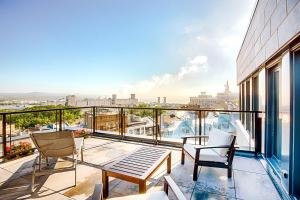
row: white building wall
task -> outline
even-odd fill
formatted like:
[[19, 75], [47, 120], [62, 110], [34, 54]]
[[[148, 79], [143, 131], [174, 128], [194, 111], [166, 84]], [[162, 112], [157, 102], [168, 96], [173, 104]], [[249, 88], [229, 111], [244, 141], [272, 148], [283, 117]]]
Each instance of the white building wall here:
[[249, 75], [263, 64], [283, 46], [296, 35], [300, 34], [300, 0], [258, 0], [255, 10], [242, 45], [236, 61], [237, 65], [237, 79], [238, 83], [242, 82]]

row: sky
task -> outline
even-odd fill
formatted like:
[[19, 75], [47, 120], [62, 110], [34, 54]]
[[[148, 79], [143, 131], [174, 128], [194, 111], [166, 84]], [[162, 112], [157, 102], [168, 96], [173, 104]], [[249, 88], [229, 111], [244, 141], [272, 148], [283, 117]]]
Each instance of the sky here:
[[134, 92], [139, 99], [155, 98], [159, 96], [164, 97], [171, 101], [187, 99], [191, 96], [197, 96], [203, 91], [212, 94], [224, 91], [224, 83], [228, 80], [233, 91], [237, 91], [236, 82], [236, 58], [248, 26], [255, 4], [256, 0], [150, 0], [55, 0], [0, 0], [0, 67], [1, 71], [0, 86], [0, 93], [33, 92], [59, 93], [89, 95], [104, 97], [114, 93], [123, 98]]

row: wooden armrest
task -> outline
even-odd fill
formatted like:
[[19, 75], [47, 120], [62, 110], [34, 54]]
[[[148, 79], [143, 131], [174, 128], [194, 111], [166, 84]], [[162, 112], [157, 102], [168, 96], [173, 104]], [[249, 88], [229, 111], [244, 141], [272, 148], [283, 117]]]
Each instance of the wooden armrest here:
[[184, 145], [187, 141], [187, 139], [192, 138], [207, 138], [210, 136], [206, 135], [200, 135], [196, 136], [186, 136], [182, 137], [183, 141], [183, 143]]
[[103, 200], [103, 185], [99, 183], [100, 184], [96, 184], [94, 188], [94, 191], [92, 195], [92, 200]]
[[185, 196], [183, 194], [177, 185], [170, 176], [164, 176], [165, 182], [165, 188], [164, 186], [166, 194], [168, 194], [168, 188], [169, 186], [178, 200], [186, 200]]
[[206, 135], [200, 135], [196, 136], [185, 136], [180, 138], [184, 139], [187, 138], [185, 139], [192, 138], [207, 138], [210, 136]]
[[199, 146], [197, 145], [193, 147], [197, 150], [200, 149], [198, 150], [205, 149], [220, 148], [230, 148], [231, 146], [230, 145], [226, 145], [214, 146]]

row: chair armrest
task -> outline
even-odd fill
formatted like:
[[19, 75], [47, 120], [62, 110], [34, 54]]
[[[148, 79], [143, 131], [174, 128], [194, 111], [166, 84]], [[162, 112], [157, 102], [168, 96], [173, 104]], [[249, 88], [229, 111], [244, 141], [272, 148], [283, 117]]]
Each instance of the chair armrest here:
[[164, 189], [167, 195], [168, 193], [168, 188], [170, 187], [174, 194], [178, 200], [186, 200], [185, 196], [183, 194], [177, 185], [170, 176], [164, 176], [165, 181], [164, 185]]
[[235, 150], [236, 149], [240, 148], [240, 146], [238, 145], [234, 145]]
[[184, 139], [187, 138], [185, 139], [192, 138], [207, 138], [210, 136], [206, 135], [200, 135], [196, 136], [184, 136], [180, 138]]
[[231, 146], [230, 145], [226, 145], [214, 146], [200, 146], [196, 145], [193, 147], [197, 150], [200, 149], [198, 150], [205, 149], [220, 148], [230, 148]]
[[94, 191], [92, 195], [92, 200], [103, 200], [103, 185], [101, 184], [96, 184], [94, 188]]
[[194, 138], [207, 138], [210, 136], [206, 135], [200, 135], [196, 136], [186, 136], [182, 137], [183, 141], [183, 144], [185, 144], [187, 140], [187, 139]]

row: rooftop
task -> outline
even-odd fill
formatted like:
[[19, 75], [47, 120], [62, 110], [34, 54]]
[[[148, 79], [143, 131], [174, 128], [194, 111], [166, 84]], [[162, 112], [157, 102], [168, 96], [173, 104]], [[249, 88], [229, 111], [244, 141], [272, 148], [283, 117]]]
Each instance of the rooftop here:
[[[8, 162], [0, 164], [0, 199], [41, 199], [45, 200], [49, 199], [53, 200], [58, 199], [89, 199], [92, 195], [95, 184], [101, 182], [101, 168], [118, 158], [146, 144], [94, 137], [85, 139], [84, 154], [84, 162], [78, 164], [77, 177], [77, 186], [74, 188], [74, 171], [64, 172], [37, 178], [35, 192], [31, 194], [30, 189], [32, 166], [36, 154]], [[195, 183], [192, 179], [193, 162], [187, 158], [185, 165], [180, 165], [180, 149], [161, 146], [156, 146], [160, 148], [169, 148], [172, 152], [172, 171], [170, 175], [178, 185], [187, 199], [257, 199], [272, 200], [281, 199], [278, 193], [260, 161], [256, 158], [250, 157], [235, 156], [233, 164], [233, 177], [228, 180], [226, 169], [222, 169], [203, 167], [199, 168], [199, 174], [198, 179]], [[138, 194], [138, 185], [116, 179], [110, 178], [109, 199], [129, 199], [131, 195]], [[166, 164], [163, 164], [147, 183], [147, 193], [159, 190], [163, 190], [163, 177], [166, 173]], [[55, 168], [67, 165], [71, 162], [67, 159], [62, 162], [57, 162], [50, 160]]]

